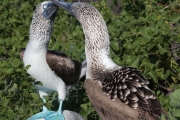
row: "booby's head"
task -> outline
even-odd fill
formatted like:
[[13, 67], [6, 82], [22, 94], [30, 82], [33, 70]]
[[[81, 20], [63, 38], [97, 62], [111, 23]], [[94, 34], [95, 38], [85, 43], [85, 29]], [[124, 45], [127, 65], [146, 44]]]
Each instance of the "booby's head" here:
[[91, 21], [95, 21], [93, 20], [97, 21], [97, 19], [95, 18], [101, 17], [101, 16], [97, 9], [91, 5], [86, 3], [80, 2], [71, 3], [59, 1], [55, 0], [56, 1], [53, 1], [56, 5], [64, 9], [69, 12], [70, 12], [70, 14], [77, 18], [81, 24], [87, 22], [91, 20]]
[[54, 21], [57, 9], [57, 6], [51, 1], [44, 1], [46, 2], [41, 2], [41, 3], [37, 5], [33, 15], [32, 22], [30, 28], [30, 40], [36, 41], [37, 42], [41, 41], [42, 44], [47, 44], [50, 37], [53, 29]]

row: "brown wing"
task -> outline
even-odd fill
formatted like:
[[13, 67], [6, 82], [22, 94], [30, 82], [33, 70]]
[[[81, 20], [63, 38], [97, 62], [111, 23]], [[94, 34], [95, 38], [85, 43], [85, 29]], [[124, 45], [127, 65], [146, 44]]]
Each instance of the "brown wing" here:
[[118, 98], [124, 103], [135, 109], [140, 108], [141, 108], [147, 111], [152, 114], [158, 119], [159, 116], [161, 116], [162, 109], [160, 104], [159, 102], [151, 91], [148, 87], [149, 82], [137, 69], [128, 67], [124, 67], [124, 68], [116, 70], [107, 74], [107, 76], [102, 82], [102, 89], [105, 94], [109, 96], [109, 98], [113, 100], [116, 98]]
[[103, 94], [101, 86], [98, 84], [97, 80], [90, 79], [86, 79], [84, 84], [86, 92], [91, 103], [98, 114], [101, 118], [103, 120], [156, 120], [154, 116], [148, 112], [143, 110], [144, 109], [133, 109], [131, 108], [127, 105], [122, 102], [118, 99], [116, 99], [113, 101], [110, 99], [108, 99], [106, 94]]
[[81, 63], [77, 62], [79, 61], [72, 60], [66, 55], [64, 53], [52, 51], [48, 51], [47, 53], [46, 60], [48, 64], [52, 71], [54, 71], [57, 76], [59, 76], [66, 84], [67, 85], [72, 85], [78, 82], [81, 70]]
[[[79, 61], [71, 60], [67, 55], [63, 54], [65, 53], [59, 52], [48, 50], [46, 57], [47, 64], [48, 64], [52, 71], [66, 83], [66, 85], [72, 85], [77, 83], [78, 82], [81, 70], [81, 63], [77, 62]], [[21, 61], [23, 58], [23, 56], [25, 49], [21, 49], [20, 54]]]

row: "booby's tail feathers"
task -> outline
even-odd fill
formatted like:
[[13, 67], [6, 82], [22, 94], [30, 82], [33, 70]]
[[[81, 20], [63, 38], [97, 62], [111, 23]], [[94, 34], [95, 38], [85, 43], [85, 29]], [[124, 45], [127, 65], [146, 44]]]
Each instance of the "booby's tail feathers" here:
[[80, 79], [84, 76], [86, 75], [87, 63], [87, 61], [85, 59], [82, 63], [81, 71], [79, 79]]

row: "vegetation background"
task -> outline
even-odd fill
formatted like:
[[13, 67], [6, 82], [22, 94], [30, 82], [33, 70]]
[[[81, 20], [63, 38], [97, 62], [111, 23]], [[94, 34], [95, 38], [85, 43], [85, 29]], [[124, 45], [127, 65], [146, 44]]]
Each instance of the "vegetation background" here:
[[[111, 56], [114, 62], [120, 65], [131, 66], [138, 68], [150, 80], [150, 87], [157, 96], [163, 107], [171, 120], [180, 120], [180, 68], [178, 63], [179, 61], [180, 45], [178, 44], [180, 41], [180, 1], [176, 0], [96, 0], [99, 2], [91, 2], [100, 12], [106, 21], [111, 39]], [[0, 3], [0, 78], [0, 120], [24, 120], [41, 110], [43, 102], [39, 97], [36, 89], [33, 85], [34, 80], [26, 73], [26, 69], [23, 67], [23, 63], [20, 59], [19, 54], [20, 49], [25, 47], [28, 41], [30, 23], [36, 5], [43, 1], [39, 0], [1, 0]], [[59, 50], [65, 53], [72, 58], [81, 61], [85, 60], [84, 45], [84, 35], [80, 23], [68, 13], [59, 8], [58, 15], [55, 20], [55, 24], [54, 31], [49, 44], [49, 49], [54, 50]], [[91, 105], [86, 94], [83, 86], [83, 82], [81, 82], [71, 89], [68, 96], [63, 105], [63, 109], [75, 111], [81, 114], [85, 118], [89, 120], [98, 120], [100, 119]], [[56, 110], [58, 107], [58, 103], [55, 99], [57, 98], [57, 93], [53, 93], [46, 97], [47, 101], [46, 105], [49, 109]], [[165, 118], [162, 115], [162, 120]]]

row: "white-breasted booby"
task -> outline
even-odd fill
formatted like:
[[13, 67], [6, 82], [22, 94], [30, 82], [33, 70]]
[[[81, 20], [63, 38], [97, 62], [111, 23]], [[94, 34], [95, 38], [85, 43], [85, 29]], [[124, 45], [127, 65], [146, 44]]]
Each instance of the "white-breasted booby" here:
[[58, 97], [60, 101], [60, 105], [58, 110], [57, 112], [49, 111], [44, 107], [43, 106], [43, 111], [29, 118], [29, 119], [33, 120], [38, 119], [44, 119], [48, 120], [53, 119], [53, 120], [58, 119], [63, 119], [65, 118], [61, 115], [62, 111], [61, 109], [63, 100], [65, 99], [68, 88], [72, 85], [76, 84], [80, 78], [84, 75], [85, 75], [86, 67], [86, 62], [85, 60], [82, 64], [77, 61], [73, 60], [71, 60], [68, 56], [63, 53], [60, 52], [50, 51], [47, 50], [48, 44], [49, 41], [53, 30], [54, 21], [57, 9], [57, 6], [51, 1], [46, 1], [37, 5], [35, 11], [33, 15], [32, 22], [30, 26], [30, 31], [29, 40], [27, 45], [25, 51], [21, 50], [21, 57], [23, 60], [25, 66], [30, 65], [29, 69], [27, 71], [31, 76], [33, 78], [37, 81], [41, 81], [43, 85], [34, 85], [38, 88], [41, 99], [42, 98], [48, 94], [48, 92], [57, 91], [58, 93]]
[[[143, 120], [152, 119], [159, 119], [162, 112], [162, 108], [159, 102], [148, 86], [149, 82], [140, 71], [135, 68], [130, 67], [126, 67], [120, 66], [113, 62], [110, 56], [110, 44], [108, 30], [105, 22], [103, 18], [97, 9], [91, 5], [86, 3], [76, 2], [78, 3], [70, 3], [64, 2], [54, 1], [55, 4], [70, 12], [74, 16], [75, 16], [82, 26], [85, 37], [85, 50], [87, 62], [86, 80], [85, 87], [89, 98], [94, 107], [100, 116], [105, 120], [127, 119], [145, 119]], [[138, 109], [139, 113], [133, 118], [127, 116], [135, 113], [132, 113], [137, 111], [131, 109]], [[146, 118], [146, 116], [141, 115], [141, 118], [140, 118], [140, 114], [144, 112], [148, 114], [149, 118]], [[121, 105], [119, 100], [126, 105]], [[126, 108], [120, 108], [121, 106], [125, 107], [129, 110], [124, 109]], [[112, 101], [116, 100], [115, 105]], [[128, 112], [123, 112], [123, 109], [126, 111]], [[127, 105], [131, 107], [130, 109]], [[93, 92], [94, 94], [90, 93]], [[105, 95], [101, 94], [104, 93]], [[131, 112], [127, 111], [130, 110]]]

